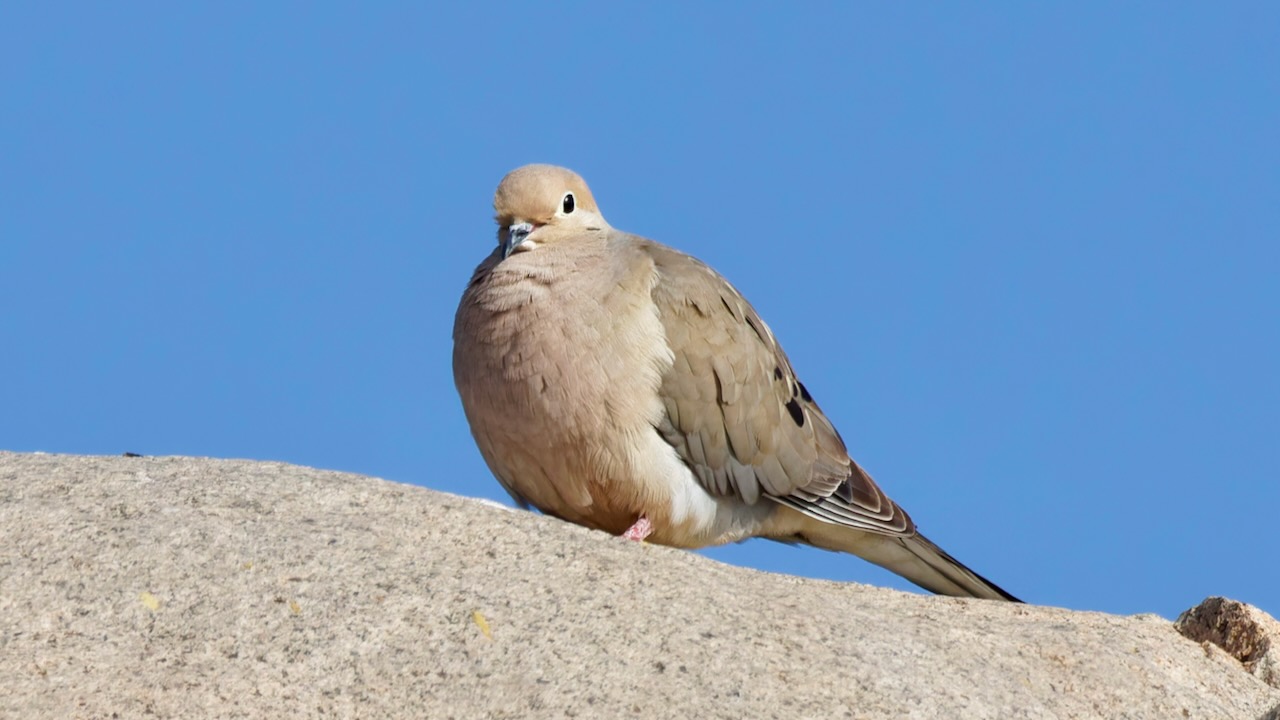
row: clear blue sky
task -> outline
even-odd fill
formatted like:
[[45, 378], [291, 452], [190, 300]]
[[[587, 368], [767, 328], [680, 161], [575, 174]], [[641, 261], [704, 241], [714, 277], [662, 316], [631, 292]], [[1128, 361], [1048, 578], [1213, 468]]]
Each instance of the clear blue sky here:
[[[450, 376], [451, 320], [464, 282], [494, 241], [491, 193], [505, 171], [531, 161], [567, 165], [585, 175], [611, 224], [684, 249], [716, 266], [754, 302], [859, 460], [934, 540], [975, 569], [1032, 602], [1121, 613], [1175, 614], [1216, 593], [1280, 612], [1280, 12], [1276, 3], [835, 4], [607, 8], [601, 4], [497, 4], [6, 3], [0, 21], [0, 448], [23, 451], [171, 454], [268, 459], [350, 471], [506, 501], [472, 444]], [[856, 558], [755, 541], [710, 553], [732, 563], [803, 575], [910, 587]]]

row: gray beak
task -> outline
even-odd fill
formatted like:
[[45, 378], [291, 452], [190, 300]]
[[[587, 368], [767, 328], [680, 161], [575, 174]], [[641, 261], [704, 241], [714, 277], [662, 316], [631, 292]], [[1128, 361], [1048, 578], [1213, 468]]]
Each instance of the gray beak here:
[[522, 222], [521, 223], [513, 224], [509, 227], [501, 245], [502, 256], [505, 260], [517, 247], [524, 243], [528, 235], [534, 228], [531, 222]]

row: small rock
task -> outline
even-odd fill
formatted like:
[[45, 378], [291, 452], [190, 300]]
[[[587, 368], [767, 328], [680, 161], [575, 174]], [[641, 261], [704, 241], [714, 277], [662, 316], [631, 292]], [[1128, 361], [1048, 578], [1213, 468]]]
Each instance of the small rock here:
[[1273, 687], [1280, 688], [1280, 622], [1254, 606], [1222, 597], [1209, 597], [1198, 605], [1182, 613], [1174, 625], [1183, 636], [1198, 642], [1209, 642], [1221, 648], [1241, 663], [1246, 670]]

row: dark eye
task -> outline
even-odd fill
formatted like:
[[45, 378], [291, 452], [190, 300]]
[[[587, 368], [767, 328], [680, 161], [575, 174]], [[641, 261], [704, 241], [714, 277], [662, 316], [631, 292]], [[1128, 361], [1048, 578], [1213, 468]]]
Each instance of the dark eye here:
[[575, 199], [573, 193], [571, 192], [565, 194], [562, 200], [562, 208], [564, 214], [571, 214], [575, 208]]

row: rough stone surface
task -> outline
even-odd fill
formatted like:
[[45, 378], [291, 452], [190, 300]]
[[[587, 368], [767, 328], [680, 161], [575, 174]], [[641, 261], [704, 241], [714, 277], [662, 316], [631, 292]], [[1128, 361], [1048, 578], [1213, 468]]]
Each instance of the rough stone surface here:
[[182, 458], [87, 457], [0, 453], [0, 716], [18, 718], [248, 717], [611, 718], [1280, 718], [1280, 695], [1224, 652], [1183, 638], [1167, 620], [915, 595], [865, 586], [800, 579], [727, 566], [691, 553], [626, 542], [536, 515], [382, 480], [273, 463]]
[[1185, 636], [1198, 642], [1211, 643], [1224, 650], [1241, 663], [1245, 669], [1273, 687], [1280, 688], [1280, 622], [1253, 606], [1221, 597], [1211, 597], [1181, 615], [1175, 623], [1176, 628]]

